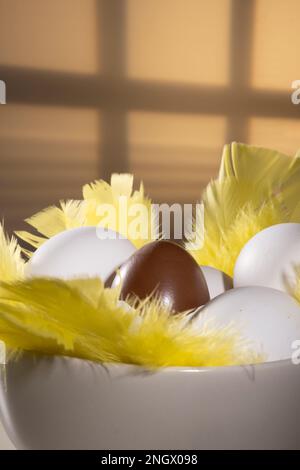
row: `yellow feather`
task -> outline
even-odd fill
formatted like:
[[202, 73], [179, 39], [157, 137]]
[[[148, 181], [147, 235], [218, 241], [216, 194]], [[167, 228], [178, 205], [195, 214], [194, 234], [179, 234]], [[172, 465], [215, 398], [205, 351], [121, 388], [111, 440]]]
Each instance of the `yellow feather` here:
[[245, 187], [248, 191], [247, 197], [248, 201], [252, 201], [260, 206], [269, 196], [275, 194], [279, 195], [284, 202], [291, 218], [291, 216], [299, 202], [300, 164], [299, 153], [294, 158], [271, 149], [262, 148], [233, 142], [233, 143], [224, 147], [219, 174], [219, 180], [223, 180], [229, 177], [233, 177], [240, 185]]
[[[60, 207], [52, 206], [45, 209], [25, 220], [30, 225], [42, 235], [42, 237], [25, 231], [17, 231], [15, 232], [18, 237], [35, 248], [37, 248], [49, 238], [65, 230], [85, 225], [84, 201], [69, 200], [65, 202], [60, 200]], [[25, 254], [30, 255], [28, 251]]]
[[[47, 239], [47, 238], [36, 235], [26, 231], [15, 231], [15, 235], [17, 235], [19, 239], [24, 241], [35, 249], [42, 245]], [[22, 247], [21, 249], [23, 254], [24, 254], [29, 258], [31, 257], [33, 253], [29, 250]]]
[[21, 253], [21, 249], [14, 237], [9, 240], [4, 231], [4, 226], [0, 222], [0, 281], [9, 282], [14, 281], [18, 279], [22, 279], [24, 275], [24, 270], [25, 264], [22, 258]]
[[[192, 244], [187, 243], [186, 248], [200, 265], [205, 265], [214, 267], [232, 276], [236, 260], [243, 246], [257, 233], [267, 227], [280, 223], [287, 222], [288, 218], [279, 201], [274, 197], [263, 203], [259, 208], [251, 202], [245, 202], [239, 208], [239, 200], [236, 195], [236, 183], [226, 179], [226, 181], [215, 181], [210, 184], [203, 196], [204, 208], [204, 242], [202, 247], [195, 250]], [[197, 231], [202, 230], [202, 222], [199, 218]]]
[[4, 341], [11, 353], [22, 350], [40, 353], [73, 356], [100, 362], [117, 362], [137, 364], [150, 368], [170, 366], [215, 366], [257, 362], [262, 359], [252, 353], [247, 343], [239, 335], [237, 331], [213, 328], [196, 331], [185, 315], [172, 316], [159, 300], [153, 299], [139, 304], [129, 311], [118, 304], [116, 292], [110, 289], [104, 289], [100, 279], [87, 279], [72, 281], [65, 281], [42, 279], [36, 279], [12, 284], [2, 283], [0, 293], [0, 339]]
[[121, 342], [123, 362], [133, 362], [148, 367], [192, 366], [202, 367], [254, 363], [263, 359], [252, 353], [247, 342], [240, 337], [237, 331], [226, 329], [214, 329], [211, 324], [209, 330], [206, 326], [199, 332], [195, 331], [192, 322], [188, 322], [187, 315], [170, 316], [170, 312], [162, 304], [159, 299], [153, 299], [144, 303], [138, 308], [139, 316], [137, 324]]
[[[36, 249], [49, 238], [65, 230], [76, 227], [101, 225], [101, 216], [99, 216], [99, 208], [104, 204], [111, 204], [116, 212], [116, 220], [104, 225], [105, 227], [119, 232], [123, 235], [128, 237], [137, 248], [142, 246], [151, 240], [153, 235], [157, 238], [158, 234], [157, 224], [151, 210], [151, 200], [145, 197], [143, 185], [141, 183], [139, 190], [133, 192], [133, 175], [127, 174], [113, 174], [111, 178], [111, 185], [102, 180], [88, 184], [83, 187], [83, 200], [75, 200], [61, 201], [59, 207], [53, 206], [47, 208], [27, 219], [26, 222], [37, 231], [39, 235], [33, 234], [27, 231], [19, 231], [15, 232], [18, 237]], [[128, 228], [132, 216], [130, 212], [135, 204], [142, 206], [145, 210], [145, 214], [141, 217], [140, 227], [149, 227], [144, 233], [133, 238]], [[121, 197], [125, 198], [129, 215], [125, 214], [125, 224], [119, 224], [120, 216], [124, 214], [124, 208], [121, 202]], [[28, 250], [23, 249], [23, 253], [29, 257], [33, 254]]]
[[[223, 153], [219, 179], [210, 183], [203, 194], [204, 212], [204, 243], [202, 247], [196, 250], [188, 242], [186, 247], [195, 258], [199, 264], [212, 266], [223, 271], [232, 276], [236, 259], [240, 251], [250, 238], [263, 229], [271, 225], [293, 221], [300, 221], [300, 170], [300, 159], [286, 156], [275, 151], [234, 143], [229, 146], [225, 146]], [[201, 230], [202, 223], [198, 220], [199, 226], [197, 230]]]
[[[144, 188], [142, 183], [139, 189], [133, 192], [133, 175], [129, 174], [113, 174], [111, 178], [111, 185], [102, 180], [83, 186], [83, 197], [87, 204], [86, 213], [88, 225], [96, 226], [100, 224], [110, 229], [115, 230], [131, 240], [138, 249], [154, 238], [158, 238], [158, 232], [157, 221], [151, 209], [151, 200], [144, 195]], [[103, 224], [99, 215], [98, 210], [102, 204], [109, 204], [115, 209], [116, 219], [109, 224]], [[135, 215], [132, 211], [139, 207], [144, 209], [139, 225], [142, 232], [140, 235], [133, 237], [129, 229], [130, 223]], [[124, 201], [127, 205], [124, 209]]]
[[132, 193], [133, 187], [133, 175], [131, 174], [113, 174], [111, 177], [111, 186], [112, 194], [114, 194], [116, 198], [123, 196], [130, 198]]
[[[28, 333], [35, 338], [33, 350], [46, 353], [56, 343], [55, 354], [62, 354], [100, 361], [106, 361], [117, 360], [117, 343], [119, 336], [126, 333], [132, 321], [129, 315], [116, 305], [112, 309], [103, 297], [105, 292], [103, 285], [99, 279], [84, 280], [80, 283], [76, 281], [65, 282], [57, 280], [36, 279], [13, 285], [2, 284], [1, 288], [0, 303], [0, 316], [2, 323], [8, 322], [10, 329], [14, 326], [16, 332], [26, 337]], [[4, 326], [0, 331], [0, 338], [5, 342], [7, 347], [15, 348], [15, 335], [10, 336]], [[39, 337], [44, 339], [46, 348], [41, 341], [40, 349], [36, 350], [36, 341]], [[92, 289], [94, 293], [91, 300], [89, 294]]]
[[278, 176], [284, 174], [289, 171], [288, 168], [293, 162], [292, 158], [275, 150], [258, 147], [235, 142], [233, 142], [224, 146], [223, 150], [222, 159], [219, 172], [219, 176], [221, 179], [228, 176], [233, 176], [238, 179], [255, 181], [259, 184], [267, 185], [278, 182]]
[[106, 181], [102, 180], [99, 180], [83, 186], [83, 196], [84, 200], [89, 201], [90, 201], [94, 200], [95, 202], [102, 203], [111, 203], [112, 201], [112, 189], [110, 185]]

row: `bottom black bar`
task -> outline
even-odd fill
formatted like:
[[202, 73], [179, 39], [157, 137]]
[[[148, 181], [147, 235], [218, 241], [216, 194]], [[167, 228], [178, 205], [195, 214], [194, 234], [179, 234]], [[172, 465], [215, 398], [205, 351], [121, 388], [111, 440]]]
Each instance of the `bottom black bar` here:
[[61, 463], [66, 462], [79, 465], [90, 464], [94, 464], [95, 468], [120, 465], [126, 468], [136, 468], [146, 465], [150, 467], [156, 465], [161, 465], [184, 466], [193, 465], [197, 467], [207, 463], [217, 463], [221, 464], [228, 463], [252, 463], [273, 462], [285, 464], [290, 463], [299, 463], [300, 455], [300, 451], [183, 451], [175, 451], [171, 450], [159, 451], [127, 451], [118, 450], [110, 451], [97, 450], [89, 451], [54, 451], [0, 451], [0, 465], [6, 462], [34, 463], [38, 463], [40, 469], [41, 464]]

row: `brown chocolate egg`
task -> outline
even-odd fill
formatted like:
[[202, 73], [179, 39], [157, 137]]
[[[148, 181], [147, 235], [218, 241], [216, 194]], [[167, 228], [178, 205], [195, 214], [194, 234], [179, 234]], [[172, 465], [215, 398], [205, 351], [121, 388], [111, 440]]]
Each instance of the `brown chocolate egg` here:
[[107, 278], [104, 283], [104, 287], [107, 288], [111, 288], [114, 280], [118, 271], [120, 268], [120, 266], [110, 274]]
[[196, 308], [207, 303], [210, 299], [207, 285], [201, 269], [193, 258], [185, 249], [174, 243], [167, 241], [156, 241], [146, 245], [134, 253], [121, 267], [113, 283], [113, 287], [121, 281], [121, 298], [124, 299], [128, 296], [135, 296], [142, 300], [152, 294], [158, 295], [167, 306], [175, 312], [180, 312]]

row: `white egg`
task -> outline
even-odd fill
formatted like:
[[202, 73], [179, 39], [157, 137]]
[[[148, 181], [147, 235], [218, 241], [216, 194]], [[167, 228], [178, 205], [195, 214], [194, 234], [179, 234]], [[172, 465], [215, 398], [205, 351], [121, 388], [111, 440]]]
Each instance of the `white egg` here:
[[267, 362], [291, 358], [293, 351], [293, 342], [300, 339], [300, 306], [292, 297], [287, 294], [277, 290], [265, 287], [242, 287], [237, 289], [232, 289], [219, 296], [204, 306], [193, 321], [196, 328], [200, 328], [207, 324], [217, 328], [221, 328], [229, 326], [237, 330], [243, 338], [250, 341], [249, 345], [253, 351], [264, 354]]
[[287, 284], [292, 285], [295, 280], [295, 266], [300, 265], [300, 224], [294, 223], [287, 223], [272, 226], [263, 230], [250, 239], [241, 251], [236, 262], [234, 270], [234, 287], [248, 286], [253, 285], [271, 287], [285, 291], [287, 290]]
[[131, 256], [135, 250], [134, 246], [127, 238], [122, 238], [116, 232], [98, 227], [80, 227], [61, 232], [48, 240], [40, 247], [36, 251], [29, 262], [27, 274], [32, 277], [54, 277], [66, 279], [82, 277], [100, 277], [104, 282], [110, 275], [110, 274]]
[[201, 269], [206, 281], [210, 295], [210, 299], [212, 299], [228, 290], [232, 288], [232, 279], [227, 275], [223, 272], [209, 266], [201, 266]]

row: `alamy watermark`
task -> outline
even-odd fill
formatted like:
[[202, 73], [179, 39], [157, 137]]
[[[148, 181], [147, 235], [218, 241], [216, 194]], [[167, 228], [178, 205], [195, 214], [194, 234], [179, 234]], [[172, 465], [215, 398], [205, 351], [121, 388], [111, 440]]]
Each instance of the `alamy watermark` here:
[[[97, 236], [102, 239], [109, 238], [127, 238], [133, 240], [155, 240], [159, 237], [164, 239], [185, 240], [188, 244], [190, 249], [198, 249], [203, 246], [204, 236], [204, 207], [202, 203], [192, 204], [153, 204], [149, 205], [138, 203], [128, 205], [128, 200], [126, 196], [120, 196], [118, 202], [118, 207], [110, 203], [98, 205], [97, 214], [99, 220], [97, 228]], [[110, 227], [118, 227], [119, 234], [102, 228], [107, 229]]]
[[300, 104], [300, 80], [294, 80], [291, 85], [292, 89], [296, 90], [292, 92], [291, 96], [291, 100], [294, 105], [296, 105]]
[[300, 363], [300, 339], [296, 340], [294, 340], [291, 346], [293, 350], [291, 357], [292, 363], [295, 365], [299, 365]]
[[0, 104], [6, 104], [6, 85], [4, 81], [2, 80], [0, 80]]

